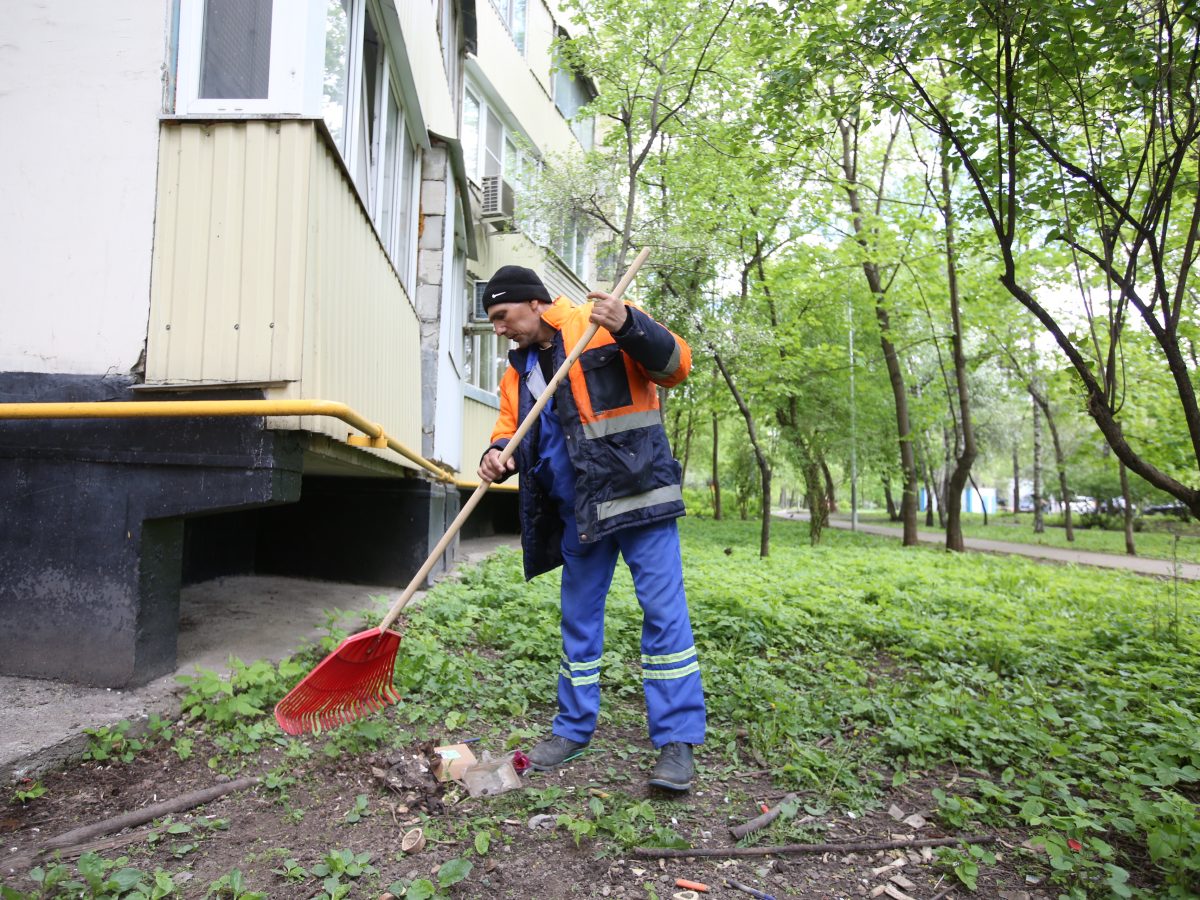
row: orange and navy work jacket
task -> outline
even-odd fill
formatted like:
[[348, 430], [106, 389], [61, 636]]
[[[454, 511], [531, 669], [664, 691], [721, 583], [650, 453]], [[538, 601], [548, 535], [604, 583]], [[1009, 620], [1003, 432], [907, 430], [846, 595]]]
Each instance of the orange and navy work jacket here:
[[[629, 315], [626, 325], [615, 334], [601, 328], [555, 391], [556, 410], [575, 477], [575, 522], [581, 544], [593, 542], [623, 528], [676, 518], [684, 514], [680, 467], [672, 454], [660, 414], [656, 386], [671, 387], [685, 380], [691, 368], [691, 350], [685, 341], [636, 307], [626, 303]], [[531, 578], [560, 565], [563, 522], [554, 503], [535, 478], [521, 479], [520, 507], [526, 578]], [[527, 381], [529, 350], [512, 350], [500, 387], [500, 412], [489, 449], [504, 447], [537, 400]], [[555, 371], [588, 328], [593, 303], [575, 306], [561, 296], [543, 314], [543, 321], [557, 330], [552, 344]], [[537, 422], [514, 453], [518, 473], [531, 471], [538, 459], [539, 429]]]

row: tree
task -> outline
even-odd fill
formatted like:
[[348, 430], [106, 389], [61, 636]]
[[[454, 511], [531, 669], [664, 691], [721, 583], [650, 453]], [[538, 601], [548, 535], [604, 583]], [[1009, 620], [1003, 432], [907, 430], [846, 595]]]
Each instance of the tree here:
[[[973, 185], [980, 213], [990, 223], [1003, 267], [1002, 282], [1011, 295], [1033, 314], [1069, 361], [1084, 390], [1088, 412], [1123, 465], [1200, 514], [1200, 489], [1194, 487], [1200, 467], [1200, 421], [1194, 361], [1197, 330], [1197, 295], [1189, 283], [1200, 247], [1200, 14], [1194, 4], [1167, 0], [1104, 0], [1085, 7], [1063, 0], [1032, 6], [1007, 0], [977, 0], [956, 4], [883, 0], [868, 6], [839, 34], [873, 72], [877, 97], [913, 114], [953, 146], [957, 161]], [[1131, 444], [1125, 430], [1124, 347], [1135, 330], [1151, 337], [1155, 365], [1170, 375], [1174, 404], [1172, 419], [1191, 447], [1188, 469], [1175, 472], [1147, 446]], [[1086, 264], [1085, 301], [1075, 310], [1060, 310], [1039, 299], [1039, 278], [1019, 257], [1020, 241], [1033, 234], [1060, 245]]]

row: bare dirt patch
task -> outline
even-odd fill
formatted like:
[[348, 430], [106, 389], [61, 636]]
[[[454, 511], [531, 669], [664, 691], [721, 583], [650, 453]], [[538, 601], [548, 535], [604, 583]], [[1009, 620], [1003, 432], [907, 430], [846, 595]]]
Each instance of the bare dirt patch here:
[[[699, 754], [700, 775], [692, 793], [679, 798], [644, 785], [654, 754], [645, 740], [627, 734], [598, 735], [589, 751], [557, 773], [526, 773], [522, 789], [494, 798], [471, 799], [459, 786], [437, 784], [412, 761], [427, 755], [430, 745], [414, 743], [379, 751], [291, 761], [276, 746], [248, 758], [242, 774], [286, 773], [286, 782], [273, 788], [263, 784], [171, 818], [179, 833], [169, 833], [165, 823], [137, 832], [137, 840], [103, 854], [128, 856], [130, 865], [151, 873], [156, 867], [171, 873], [182, 897], [205, 897], [214, 881], [238, 868], [248, 888], [281, 898], [322, 896], [322, 877], [285, 875], [287, 859], [309, 872], [334, 850], [369, 855], [370, 870], [356, 878], [343, 877], [352, 897], [379, 897], [393, 882], [436, 877], [439, 865], [460, 857], [473, 863], [467, 878], [446, 891], [449, 896], [515, 898], [673, 897], [677, 878], [706, 883], [712, 896], [749, 896], [724, 885], [731, 878], [776, 897], [862, 897], [886, 887], [882, 896], [921, 898], [967, 896], [929, 850], [810, 854], [732, 859], [692, 857], [666, 860], [640, 859], [607, 834], [575, 840], [556, 820], [559, 813], [585, 818], [602, 806], [606, 812], [648, 801], [658, 824], [675, 832], [697, 850], [735, 846], [728, 827], [747, 821], [785, 794], [764, 772], [733, 772], [717, 752]], [[128, 764], [83, 763], [45, 777], [46, 794], [24, 805], [7, 807], [0, 824], [5, 859], [31, 853], [50, 835], [216, 783], [221, 777], [205, 762], [216, 750], [197, 743], [194, 756], [183, 762], [165, 744], [145, 751]], [[780, 820], [742, 842], [763, 845], [804, 842], [853, 843], [946, 835], [933, 818], [932, 788], [945, 787], [956, 775], [948, 771], [892, 789], [876, 810], [857, 816], [832, 811], [797, 826], [800, 819]], [[1007, 832], [993, 849], [1001, 854], [997, 866], [981, 868], [977, 896], [1049, 898], [1056, 894], [1026, 880], [1037, 868], [1019, 848], [1024, 835]], [[401, 836], [416, 825], [423, 827], [427, 846], [415, 856], [401, 853]], [[30, 892], [34, 884], [4, 868], [5, 885]], [[530, 828], [530, 821], [539, 814], [544, 827]], [[897, 820], [896, 813], [923, 819]]]

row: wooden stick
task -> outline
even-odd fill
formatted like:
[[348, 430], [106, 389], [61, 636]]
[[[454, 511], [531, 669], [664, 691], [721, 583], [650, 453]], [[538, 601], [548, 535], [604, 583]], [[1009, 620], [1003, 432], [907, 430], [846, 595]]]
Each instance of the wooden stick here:
[[747, 835], [764, 828], [776, 819], [781, 813], [783, 805], [792, 802], [796, 802], [796, 793], [788, 793], [782, 798], [781, 802], [754, 819], [737, 826], [731, 826], [730, 831], [735, 839], [739, 840]]
[[40, 857], [57, 850], [63, 850], [85, 843], [103, 835], [144, 824], [162, 816], [187, 810], [259, 783], [259, 777], [245, 777], [186, 794], [115, 816], [96, 823], [71, 830], [48, 840], [44, 845], [29, 856], [0, 860], [0, 866], [10, 871], [28, 867]]
[[746, 848], [676, 849], [638, 847], [632, 849], [632, 855], [637, 858], [746, 857], [795, 853], [860, 852], [921, 847], [951, 846], [958, 844], [975, 844], [996, 842], [997, 837], [984, 836], [957, 837], [853, 843], [797, 844]]

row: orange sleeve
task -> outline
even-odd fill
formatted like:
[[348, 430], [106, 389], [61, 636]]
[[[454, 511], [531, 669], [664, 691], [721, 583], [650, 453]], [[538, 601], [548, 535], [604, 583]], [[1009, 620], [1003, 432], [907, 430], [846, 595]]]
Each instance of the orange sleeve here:
[[500, 406], [500, 412], [491, 436], [493, 447], [499, 443], [501, 447], [514, 435], [518, 427], [518, 408], [520, 380], [516, 369], [509, 365], [502, 377], [499, 390]]

